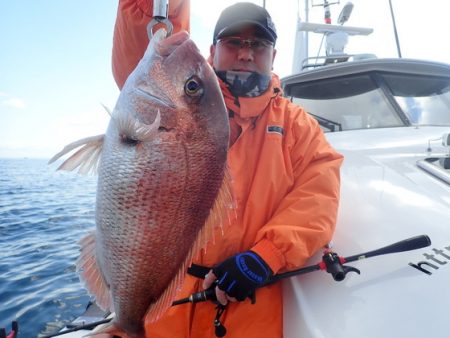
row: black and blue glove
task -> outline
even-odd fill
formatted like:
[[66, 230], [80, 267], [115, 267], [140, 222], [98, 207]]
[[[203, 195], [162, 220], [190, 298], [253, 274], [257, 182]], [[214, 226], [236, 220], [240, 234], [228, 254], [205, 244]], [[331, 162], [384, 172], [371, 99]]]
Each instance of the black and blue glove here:
[[228, 296], [236, 298], [238, 301], [242, 301], [253, 293], [256, 288], [268, 280], [273, 275], [272, 271], [262, 258], [257, 253], [250, 251], [245, 251], [247, 252], [240, 253], [227, 259], [221, 263], [215, 266], [212, 270], [217, 278], [217, 285], [219, 289], [225, 292]]

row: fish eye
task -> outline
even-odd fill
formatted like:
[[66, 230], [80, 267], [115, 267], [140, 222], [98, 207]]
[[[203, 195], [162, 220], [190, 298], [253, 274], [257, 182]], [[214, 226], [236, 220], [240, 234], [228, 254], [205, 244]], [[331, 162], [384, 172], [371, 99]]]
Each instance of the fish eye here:
[[136, 146], [139, 142], [140, 141], [133, 138], [128, 136], [128, 135], [123, 134], [119, 136], [122, 143], [123, 144], [130, 146]]
[[185, 86], [185, 92], [188, 96], [195, 97], [199, 97], [204, 94], [203, 93], [203, 87], [201, 82], [199, 78], [195, 76], [193, 76], [186, 81]]

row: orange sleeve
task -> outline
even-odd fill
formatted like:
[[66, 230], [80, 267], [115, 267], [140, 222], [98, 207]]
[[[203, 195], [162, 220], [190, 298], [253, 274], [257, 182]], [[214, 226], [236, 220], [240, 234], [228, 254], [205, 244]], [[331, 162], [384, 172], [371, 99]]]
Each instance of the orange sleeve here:
[[[150, 21], [153, 15], [153, 0], [120, 0], [118, 8], [114, 31], [112, 57], [112, 72], [118, 87], [122, 88], [129, 74], [132, 72], [143, 55], [149, 42], [147, 34], [147, 25]], [[182, 30], [189, 31], [190, 25], [190, 0], [169, 0], [169, 19], [173, 25], [174, 33]]]
[[265, 260], [275, 273], [280, 270], [287, 271], [297, 269], [305, 264], [306, 260], [331, 240], [334, 230], [337, 216], [340, 187], [340, 168], [343, 157], [329, 145], [316, 121], [302, 111], [294, 123], [291, 132], [294, 139], [291, 150], [291, 157], [293, 162], [295, 182], [292, 190], [285, 197], [269, 222], [259, 230], [253, 250]]

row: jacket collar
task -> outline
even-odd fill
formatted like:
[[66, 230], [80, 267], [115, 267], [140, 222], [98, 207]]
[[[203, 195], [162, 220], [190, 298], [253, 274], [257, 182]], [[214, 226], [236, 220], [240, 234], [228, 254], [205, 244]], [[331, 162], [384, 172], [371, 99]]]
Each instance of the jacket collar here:
[[256, 117], [262, 114], [270, 103], [271, 99], [281, 94], [281, 88], [279, 79], [277, 75], [272, 74], [272, 78], [268, 89], [261, 96], [255, 97], [236, 97], [232, 95], [227, 86], [222, 80], [218, 78], [219, 84], [222, 91], [227, 108], [231, 110], [236, 114], [237, 114], [243, 119], [251, 118]]

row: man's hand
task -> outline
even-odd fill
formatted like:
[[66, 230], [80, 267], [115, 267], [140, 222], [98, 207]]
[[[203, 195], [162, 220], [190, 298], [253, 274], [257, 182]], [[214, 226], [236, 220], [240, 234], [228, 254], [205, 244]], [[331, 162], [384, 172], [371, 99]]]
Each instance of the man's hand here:
[[273, 272], [260, 256], [250, 250], [231, 257], [216, 266], [206, 275], [202, 286], [207, 290], [217, 279], [216, 294], [217, 299], [221, 304], [226, 305], [228, 301], [242, 301], [252, 293], [257, 287], [265, 282], [268, 278], [272, 276]]
[[[227, 296], [227, 294], [216, 286], [215, 290], [217, 301], [223, 305], [226, 305], [228, 301], [232, 301], [233, 302], [237, 301], [236, 298]], [[206, 276], [203, 282], [203, 287], [205, 290], [211, 287], [216, 280], [217, 280], [217, 276], [213, 273], [213, 270], [210, 270]]]

